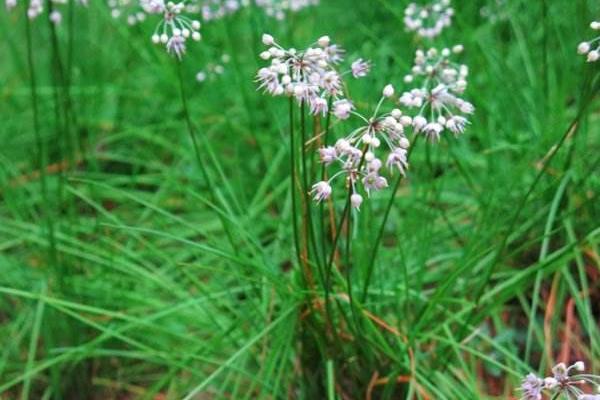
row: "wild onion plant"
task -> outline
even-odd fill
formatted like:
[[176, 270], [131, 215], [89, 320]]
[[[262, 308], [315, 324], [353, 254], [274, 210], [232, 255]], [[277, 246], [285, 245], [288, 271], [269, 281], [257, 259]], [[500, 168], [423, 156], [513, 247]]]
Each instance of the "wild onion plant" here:
[[[270, 34], [263, 34], [262, 41], [267, 48], [259, 56], [270, 64], [257, 72], [258, 89], [273, 96], [289, 98], [290, 188], [292, 203], [292, 226], [297, 265], [300, 269], [307, 294], [307, 311], [312, 314], [317, 324], [322, 323], [322, 334], [327, 343], [339, 341], [342, 325], [349, 324], [355, 335], [361, 336], [361, 328], [371, 316], [365, 305], [381, 239], [400, 181], [408, 172], [411, 143], [407, 136], [412, 133], [414, 140], [421, 135], [434, 141], [438, 140], [445, 129], [456, 135], [463, 133], [468, 123], [465, 116], [474, 112], [474, 105], [461, 98], [467, 86], [468, 67], [450, 62], [450, 55], [463, 52], [460, 44], [451, 49], [418, 51], [411, 74], [405, 76], [405, 84], [422, 84], [419, 88], [404, 92], [398, 101], [393, 84], [388, 84], [382, 89], [380, 97], [370, 110], [357, 110], [355, 99], [349, 98], [346, 77], [361, 78], [371, 70], [371, 63], [358, 58], [346, 72], [340, 72], [339, 66], [344, 60], [344, 51], [326, 35], [305, 50], [285, 49]], [[377, 235], [369, 245], [373, 248], [371, 259], [365, 266], [357, 265], [352, 255], [355, 227], [360, 224], [360, 209], [365, 199], [389, 187], [388, 180], [395, 172], [398, 176]], [[353, 270], [358, 268], [366, 278], [358, 288], [363, 295], [357, 299], [356, 283], [353, 279]], [[309, 114], [314, 118], [312, 136], [308, 136], [306, 119]], [[315, 168], [315, 147], [322, 167]], [[295, 102], [300, 108], [299, 127], [297, 123]], [[315, 311], [325, 309], [324, 316], [314, 316]], [[416, 115], [404, 114], [414, 108], [418, 110]], [[317, 205], [310, 205], [310, 196]]]
[[[105, 0], [87, 3], [76, 0], [6, 0], [8, 25], [14, 23], [24, 35], [7, 35], [2, 53], [16, 58], [0, 67], [9, 77], [2, 81], [0, 172], [0, 297], [0, 397], [28, 399], [75, 398], [210, 399], [425, 399], [600, 400], [596, 360], [600, 354], [600, 331], [597, 318], [599, 248], [597, 103], [600, 84], [597, 38], [579, 44], [575, 22], [590, 21], [582, 2], [503, 1], [463, 2], [417, 0], [406, 8], [398, 1], [324, 0]], [[302, 48], [288, 47], [306, 34], [321, 38]], [[79, 57], [79, 48], [90, 48], [96, 57]]]

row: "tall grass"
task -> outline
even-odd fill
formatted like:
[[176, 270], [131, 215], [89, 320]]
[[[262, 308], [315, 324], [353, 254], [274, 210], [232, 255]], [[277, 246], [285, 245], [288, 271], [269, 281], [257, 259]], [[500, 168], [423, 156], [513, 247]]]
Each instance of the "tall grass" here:
[[[0, 398], [281, 399], [458, 399], [519, 398], [515, 388], [528, 371], [544, 372], [557, 361], [586, 360], [593, 371], [599, 372], [600, 177], [598, 99], [599, 69], [576, 54], [576, 44], [589, 36], [588, 23], [599, 15], [600, 9], [592, 0], [530, 2], [525, 0], [456, 2], [457, 15], [453, 27], [441, 36], [446, 45], [464, 43], [472, 77], [467, 95], [478, 108], [471, 126], [462, 138], [415, 144], [408, 176], [372, 198], [351, 219], [346, 195], [335, 197], [331, 205], [314, 206], [306, 196], [310, 180], [321, 174], [312, 147], [304, 145], [316, 131], [330, 144], [340, 128], [335, 121], [309, 119], [304, 109], [259, 95], [254, 85], [259, 34], [266, 31], [298, 47], [326, 33], [347, 49], [349, 55], [370, 58], [376, 67], [370, 77], [349, 87], [354, 99], [373, 99], [388, 81], [400, 88], [417, 44], [403, 29], [401, 18], [406, 2], [329, 0], [280, 22], [266, 18], [256, 6], [203, 27], [204, 41], [191, 47], [180, 66], [148, 41], [152, 26], [130, 28], [112, 19], [102, 3], [90, 3], [89, 9], [73, 8], [54, 34], [42, 19], [27, 25], [22, 14], [0, 13], [1, 48], [0, 213]], [[223, 75], [199, 85], [193, 75], [225, 51], [233, 56]], [[480, 16], [483, 6], [496, 11], [494, 20]], [[337, 213], [331, 225], [329, 206]]]

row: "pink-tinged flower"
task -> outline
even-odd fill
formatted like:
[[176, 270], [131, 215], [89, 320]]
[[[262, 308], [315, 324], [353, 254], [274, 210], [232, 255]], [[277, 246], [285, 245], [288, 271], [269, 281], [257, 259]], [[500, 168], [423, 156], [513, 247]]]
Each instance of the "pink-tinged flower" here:
[[315, 201], [320, 202], [326, 199], [331, 195], [332, 191], [332, 189], [329, 183], [325, 181], [320, 181], [312, 186], [311, 195], [313, 195]]
[[335, 162], [337, 158], [337, 152], [335, 147], [329, 146], [328, 147], [324, 147], [319, 149], [319, 153], [321, 162], [325, 165], [328, 166]]
[[462, 45], [457, 45], [451, 49], [445, 48], [440, 51], [432, 47], [427, 51], [418, 50], [415, 55], [415, 61], [410, 74], [405, 77], [404, 81], [415, 87], [402, 93], [399, 99], [400, 104], [410, 109], [418, 109], [418, 114], [413, 117], [412, 124], [416, 132], [422, 132], [430, 139], [436, 141], [446, 129], [456, 135], [462, 134], [469, 123], [467, 116], [475, 112], [475, 107], [461, 97], [466, 89], [469, 70], [465, 64], [457, 64], [451, 61], [451, 56], [463, 51]]
[[407, 150], [402, 148], [398, 147], [391, 152], [388, 157], [386, 164], [387, 168], [391, 170], [395, 166], [403, 176], [405, 174], [408, 167], [408, 154]]
[[359, 210], [361, 205], [363, 201], [363, 197], [359, 194], [357, 193], [353, 193], [350, 198], [351, 206], [355, 209]]
[[542, 379], [531, 373], [532, 374], [527, 375], [523, 381], [522, 380], [521, 388], [523, 395], [522, 400], [542, 400], [542, 392], [544, 388], [544, 382]]
[[376, 191], [382, 190], [388, 186], [387, 180], [383, 177], [379, 175], [375, 172], [368, 173], [363, 179], [363, 184], [367, 192], [370, 192], [371, 190]]
[[343, 120], [348, 119], [351, 113], [354, 108], [352, 102], [346, 99], [342, 99], [334, 102], [333, 105], [333, 113], [338, 119]]
[[371, 66], [370, 62], [366, 61], [361, 58], [358, 59], [352, 63], [351, 67], [351, 71], [354, 78], [361, 78], [367, 76], [370, 70]]

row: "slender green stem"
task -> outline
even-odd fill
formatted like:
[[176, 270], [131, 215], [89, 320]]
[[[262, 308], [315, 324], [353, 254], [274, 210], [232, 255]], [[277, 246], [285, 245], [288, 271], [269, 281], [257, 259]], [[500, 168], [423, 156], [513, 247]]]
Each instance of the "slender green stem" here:
[[[177, 67], [182, 105], [185, 120], [188, 128], [188, 132], [192, 142], [197, 163], [203, 177], [209, 189], [208, 191], [214, 203], [217, 204], [217, 197], [214, 191], [218, 190], [214, 184], [202, 157], [199, 146], [195, 127], [191, 119], [189, 111], [187, 98], [183, 76], [182, 66], [180, 62], [177, 62]], [[229, 224], [221, 213], [216, 213], [227, 236], [231, 246], [235, 253], [238, 254], [238, 250], [229, 227]]]
[[300, 245], [296, 211], [297, 213], [297, 201], [295, 184], [296, 172], [295, 148], [294, 117], [294, 109], [293, 98], [290, 97], [289, 102], [290, 148], [290, 186], [292, 206], [291, 214], [294, 242], [297, 261], [299, 266], [301, 266], [302, 262], [300, 250], [301, 249]]
[[303, 100], [301, 103], [301, 155], [303, 193], [305, 210], [305, 224], [304, 228], [306, 252], [307, 260], [310, 260], [310, 248], [312, 248], [316, 265], [322, 282], [324, 281], [324, 276], [315, 237], [315, 232], [312, 219], [311, 199], [309, 189], [309, 180], [308, 157], [306, 145], [307, 141], [306, 128], [306, 104]]
[[[341, 234], [343, 226], [347, 219], [350, 213], [351, 207], [351, 202], [352, 188], [350, 185], [348, 192], [348, 194], [342, 214], [337, 227], [328, 261], [325, 267], [325, 301], [327, 305], [329, 302], [331, 281], [331, 277], [332, 269], [337, 247]], [[360, 170], [365, 160], [366, 148], [365, 148], [357, 169]]]
[[37, 165], [40, 175], [40, 184], [44, 206], [43, 207], [47, 225], [50, 253], [50, 260], [52, 265], [56, 265], [57, 257], [53, 221], [49, 214], [50, 206], [47, 181], [45, 148], [40, 130], [38, 102], [37, 78], [34, 65], [31, 29], [31, 22], [25, 13], [26, 28], [27, 62], [29, 72], [30, 90], [31, 104], [33, 115], [33, 125], [36, 145], [37, 157]]
[[[352, 264], [351, 249], [352, 251], [352, 218], [347, 218], [346, 232], [345, 255], [345, 276], [348, 294], [351, 313], [357, 330], [358, 332], [360, 329], [355, 311], [354, 302], [353, 289], [351, 276]], [[348, 192], [346, 209], [351, 211], [351, 201], [352, 189], [351, 184], [348, 189]]]
[[346, 200], [345, 206], [342, 212], [342, 216], [341, 217], [336, 228], [336, 233], [333, 240], [332, 247], [326, 267], [326, 287], [330, 287], [331, 270], [335, 256], [336, 251], [338, 242], [340, 237], [340, 233], [347, 217], [348, 217], [350, 207], [350, 203]]
[[[389, 218], [392, 207], [394, 203], [396, 194], [404, 177], [401, 173], [396, 180], [392, 189], [384, 214], [383, 218], [376, 236], [371, 254], [371, 256], [368, 261], [367, 273], [361, 299], [361, 303], [365, 302], [374, 270], [375, 262], [386, 225]], [[416, 135], [410, 148], [407, 155], [407, 159], [410, 159], [410, 156], [418, 141], [419, 136]]]
[[[322, 201], [319, 207], [320, 224], [321, 236], [321, 252], [323, 257], [325, 258], [327, 253], [326, 246], [326, 240], [327, 236], [326, 227], [325, 205]], [[328, 147], [328, 142], [330, 129], [331, 119], [331, 114], [332, 98], [330, 97], [328, 101], [328, 110], [323, 137], [323, 147]], [[325, 180], [326, 174], [326, 168], [324, 164], [322, 164], [320, 177], [321, 176], [321, 181]]]
[[[62, 105], [62, 116], [64, 127], [61, 129], [67, 154], [66, 155], [69, 165], [68, 169], [73, 168], [76, 161], [76, 151], [77, 147], [76, 140], [76, 136], [73, 131], [71, 122], [74, 120], [72, 103], [68, 86], [69, 85], [61, 59], [61, 55], [57, 32], [55, 23], [48, 19], [48, 25], [50, 33], [52, 54], [52, 62], [54, 69], [55, 85], [55, 89]], [[54, 3], [50, 0], [46, 2], [50, 14], [54, 9]]]

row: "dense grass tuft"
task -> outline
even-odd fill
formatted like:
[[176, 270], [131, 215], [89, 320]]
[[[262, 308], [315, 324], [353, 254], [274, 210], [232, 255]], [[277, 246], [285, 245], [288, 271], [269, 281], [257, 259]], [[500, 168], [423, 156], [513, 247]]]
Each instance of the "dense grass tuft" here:
[[[104, 3], [91, 0], [88, 8], [75, 8], [71, 30], [67, 22], [53, 32], [42, 18], [27, 25], [22, 12], [0, 12], [0, 98], [0, 399], [27, 399], [519, 399], [516, 387], [529, 371], [544, 373], [556, 362], [586, 360], [588, 369], [600, 374], [600, 162], [599, 63], [587, 64], [576, 52], [577, 44], [591, 35], [588, 24], [600, 15], [598, 1], [558, 0], [454, 1], [458, 16], [439, 40], [447, 46], [462, 42], [471, 73], [468, 97], [478, 109], [465, 135], [433, 145], [420, 141], [413, 151], [408, 179], [401, 183], [373, 265], [373, 274], [363, 296], [372, 250], [389, 192], [374, 195], [354, 222], [352, 264], [334, 268], [332, 300], [334, 333], [325, 319], [322, 291], [308, 291], [294, 257], [289, 182], [287, 101], [260, 96], [253, 81], [259, 63], [260, 35], [268, 31], [290, 46], [302, 47], [325, 33], [346, 48], [350, 57], [359, 56], [373, 60], [374, 73], [350, 86], [352, 97], [368, 105], [378, 100], [381, 88], [390, 81], [400, 90], [418, 44], [402, 27], [404, 0], [327, 0], [279, 22], [252, 8], [203, 26], [203, 42], [191, 46], [181, 65], [148, 40], [153, 26], [129, 27], [112, 19]], [[224, 73], [199, 84], [194, 75], [229, 54]], [[189, 124], [181, 101], [180, 76], [187, 96]], [[195, 132], [199, 153], [195, 153], [188, 126]], [[335, 197], [335, 209], [343, 210], [345, 198]], [[483, 6], [494, 13], [493, 18], [481, 16]], [[348, 282], [352, 282], [353, 303], [348, 302]]]

